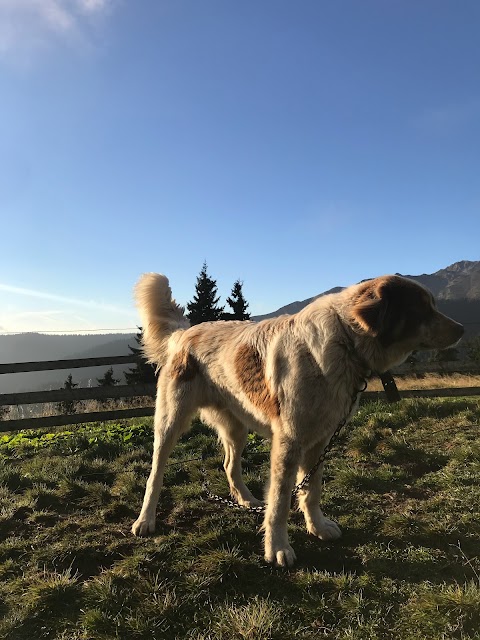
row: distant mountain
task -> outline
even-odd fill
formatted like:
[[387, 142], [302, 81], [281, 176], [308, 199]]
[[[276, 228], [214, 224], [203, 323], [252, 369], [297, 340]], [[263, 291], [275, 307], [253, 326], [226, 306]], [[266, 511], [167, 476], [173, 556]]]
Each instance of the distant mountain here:
[[[93, 357], [127, 355], [131, 353], [127, 346], [138, 346], [135, 340], [135, 334], [73, 335], [47, 335], [35, 333], [0, 336], [0, 362], [6, 363], [88, 358]], [[62, 387], [69, 373], [72, 373], [73, 380], [81, 386], [88, 386], [90, 380], [93, 386], [97, 385], [96, 378], [101, 378], [108, 366], [84, 368], [13, 374], [4, 374], [0, 376], [0, 393], [12, 393], [16, 392], [54, 389]], [[114, 376], [121, 379], [124, 384], [123, 373], [132, 365], [114, 365]]]
[[[432, 274], [410, 275], [405, 276], [422, 284], [431, 290], [438, 302], [439, 309], [466, 325], [467, 334], [474, 335], [480, 333], [480, 261], [459, 261]], [[284, 314], [292, 314], [297, 312], [319, 297], [340, 291], [345, 287], [336, 287], [300, 302], [299, 301], [288, 304], [271, 313], [252, 318], [257, 321], [278, 316]]]
[[282, 315], [287, 314], [291, 315], [296, 313], [315, 300], [319, 297], [333, 293], [336, 293], [342, 291], [344, 287], [335, 287], [325, 292], [302, 301], [296, 301], [288, 304], [271, 313], [253, 317], [252, 320], [259, 321], [270, 318], [276, 317]]
[[425, 274], [418, 276], [405, 276], [419, 282], [431, 290], [437, 300], [457, 300], [461, 299], [472, 300], [480, 300], [480, 261], [460, 261], [436, 272], [430, 275]]

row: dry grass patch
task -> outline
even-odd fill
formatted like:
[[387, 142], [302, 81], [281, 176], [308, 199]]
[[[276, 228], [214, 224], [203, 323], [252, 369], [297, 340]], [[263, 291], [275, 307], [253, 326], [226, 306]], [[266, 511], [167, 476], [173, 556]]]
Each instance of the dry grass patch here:
[[[453, 388], [480, 387], [480, 375], [472, 375], [460, 373], [448, 374], [430, 373], [428, 374], [406, 376], [394, 376], [397, 386], [399, 390], [444, 389]], [[368, 382], [368, 391], [383, 391], [382, 383], [378, 377], [374, 377]]]

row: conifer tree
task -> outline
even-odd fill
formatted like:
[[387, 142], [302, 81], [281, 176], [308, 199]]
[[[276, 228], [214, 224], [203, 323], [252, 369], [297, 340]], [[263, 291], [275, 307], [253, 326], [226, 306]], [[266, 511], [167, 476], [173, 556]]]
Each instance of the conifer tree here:
[[139, 332], [135, 338], [138, 348], [129, 345], [128, 347], [132, 354], [140, 358], [135, 367], [130, 369], [124, 373], [126, 383], [130, 385], [141, 384], [155, 383], [156, 379], [155, 367], [148, 363], [144, 357], [142, 349], [141, 350], [143, 332], [142, 328], [138, 326]]
[[232, 289], [231, 296], [227, 298], [227, 302], [233, 311], [233, 313], [228, 314], [228, 319], [237, 320], [248, 320], [251, 315], [247, 312], [248, 304], [243, 295], [243, 282], [237, 280], [234, 284]]
[[[64, 401], [56, 404], [57, 410], [64, 415], [68, 415], [76, 413], [78, 402], [72, 401]], [[74, 383], [72, 379], [72, 374], [69, 374], [64, 384], [63, 389], [71, 390], [78, 386], [78, 383]]]
[[447, 364], [453, 362], [458, 361], [459, 357], [459, 351], [455, 347], [451, 347], [443, 350], [436, 350], [431, 353], [430, 361], [439, 364], [441, 370], [445, 369]]
[[120, 380], [113, 377], [113, 367], [110, 367], [105, 373], [103, 377], [104, 378], [97, 379], [98, 385], [99, 386], [113, 386], [117, 385]]
[[458, 361], [459, 352], [455, 347], [451, 347], [441, 350], [436, 350], [432, 352], [430, 360], [431, 362], [442, 363]]
[[193, 300], [187, 304], [188, 313], [186, 314], [192, 326], [204, 322], [220, 320], [222, 316], [223, 307], [218, 306], [219, 299], [216, 281], [211, 278], [207, 273], [207, 265], [205, 261], [201, 271], [197, 278], [196, 291]]
[[[102, 378], [97, 378], [97, 382], [99, 387], [112, 387], [118, 384], [121, 380], [113, 378], [113, 367], [109, 367]], [[105, 399], [103, 400], [98, 400], [98, 404], [103, 407], [107, 406], [112, 400]]]
[[465, 345], [467, 358], [475, 363], [480, 363], [480, 335], [475, 337], [474, 337], [467, 341]]

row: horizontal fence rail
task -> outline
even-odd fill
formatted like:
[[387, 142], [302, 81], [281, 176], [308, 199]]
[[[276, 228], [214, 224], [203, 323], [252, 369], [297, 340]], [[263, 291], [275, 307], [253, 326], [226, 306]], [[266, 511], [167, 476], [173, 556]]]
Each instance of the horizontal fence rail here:
[[[480, 396], [480, 387], [454, 387], [450, 388], [425, 389], [415, 390], [404, 390], [400, 389], [399, 392], [402, 398], [413, 398], [446, 397], [479, 396]], [[385, 391], [369, 391], [362, 393], [362, 400], [377, 400], [385, 398]]]
[[[0, 394], [0, 406], [14, 406], [53, 403], [72, 403], [87, 400], [99, 400], [141, 397], [152, 398], [152, 403], [143, 407], [66, 414], [6, 420], [0, 420], [0, 432], [14, 431], [27, 428], [33, 429], [75, 424], [150, 416], [154, 414], [153, 398], [156, 392], [156, 384], [102, 386], [72, 389], [59, 389], [47, 391], [36, 391], [16, 393]], [[138, 363], [143, 360], [135, 354], [130, 355], [49, 361], [0, 364], [0, 374], [10, 374], [26, 372], [81, 368], [85, 367]], [[414, 366], [405, 364], [393, 371], [397, 376], [434, 373], [480, 373], [478, 367], [460, 363], [431, 364], [419, 363]], [[425, 397], [445, 397], [480, 396], [480, 387], [461, 387], [413, 390], [404, 390], [400, 391], [402, 398]], [[362, 394], [362, 400], [377, 400], [385, 397], [384, 391], [367, 391]]]
[[132, 363], [141, 361], [141, 359], [133, 355], [126, 355], [122, 356], [112, 356], [89, 358], [49, 361], [0, 364], [0, 374], [8, 374], [15, 373], [65, 369], [89, 367]]
[[150, 416], [154, 416], [154, 406], [150, 407], [144, 407], [118, 410], [82, 413], [67, 415], [60, 415], [12, 420], [0, 421], [0, 432], [15, 431], [26, 429], [40, 429], [66, 425], [81, 424], [92, 422], [100, 422]]
[[[86, 388], [68, 390], [64, 389], [47, 391], [4, 394], [0, 394], [0, 406], [49, 403], [56, 402], [75, 402], [92, 399], [96, 400], [138, 397], [154, 397], [156, 392], [156, 384], [146, 384], [142, 385], [126, 385]], [[400, 390], [401, 395], [406, 398], [419, 397], [455, 397], [480, 395], [480, 387], [457, 387], [452, 388], [444, 388], [413, 390]], [[370, 400], [380, 399], [385, 397], [384, 391], [364, 391], [361, 399]]]
[[13, 393], [0, 395], [0, 406], [10, 405], [33, 404], [56, 402], [73, 402], [91, 399], [98, 400], [117, 398], [141, 397], [144, 396], [155, 397], [156, 385], [152, 384], [134, 385], [121, 385], [109, 386], [89, 387], [74, 389], [61, 389], [48, 391]]

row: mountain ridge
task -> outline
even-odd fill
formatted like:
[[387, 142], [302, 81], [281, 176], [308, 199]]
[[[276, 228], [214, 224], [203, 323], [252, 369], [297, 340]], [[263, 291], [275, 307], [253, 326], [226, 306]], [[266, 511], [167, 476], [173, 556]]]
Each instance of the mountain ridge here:
[[[400, 275], [420, 283], [432, 291], [437, 301], [456, 300], [467, 300], [480, 301], [480, 261], [473, 261], [461, 260], [431, 274], [410, 275], [397, 273], [394, 275]], [[251, 319], [258, 321], [275, 317], [285, 314], [292, 314], [296, 313], [318, 298], [329, 294], [341, 291], [346, 287], [338, 286], [301, 301], [296, 301], [283, 306], [276, 310], [267, 314], [255, 316]], [[371, 279], [367, 277], [359, 282]]]

